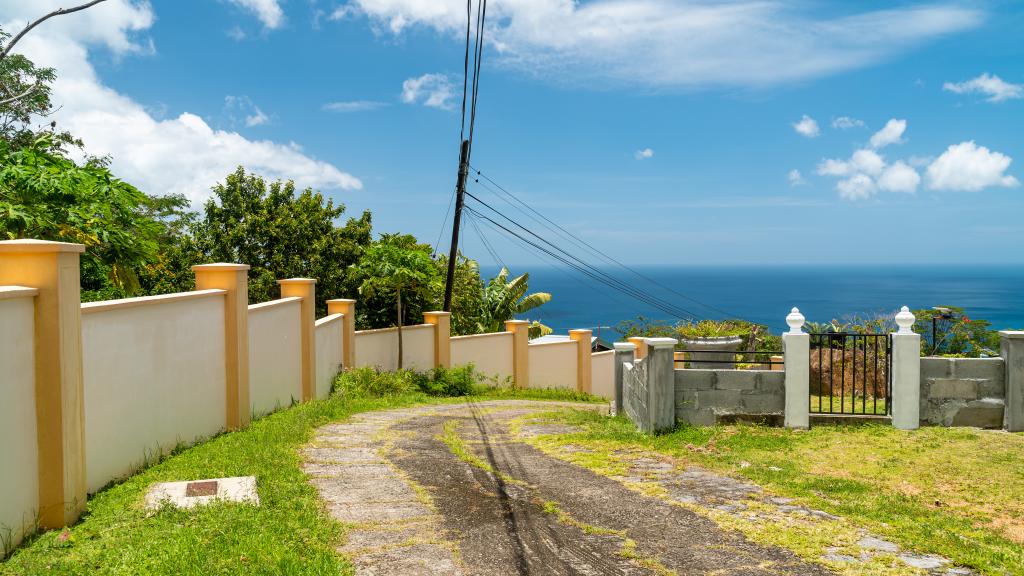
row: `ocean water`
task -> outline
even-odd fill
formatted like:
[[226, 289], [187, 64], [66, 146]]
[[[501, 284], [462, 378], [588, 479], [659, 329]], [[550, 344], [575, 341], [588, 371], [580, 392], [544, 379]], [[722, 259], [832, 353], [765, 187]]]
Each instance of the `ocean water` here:
[[[632, 267], [637, 271], [678, 293], [672, 293], [620, 268], [604, 268], [606, 273], [688, 311], [698, 318], [737, 317], [767, 325], [777, 334], [786, 329], [785, 317], [793, 306], [798, 307], [810, 321], [826, 321], [858, 315], [893, 314], [903, 305], [919, 308], [947, 305], [963, 307], [968, 317], [989, 320], [996, 329], [1024, 329], [1024, 266], [897, 266]], [[590, 328], [600, 331], [604, 339], [613, 340], [618, 335], [613, 330], [620, 321], [643, 315], [649, 318], [675, 320], [664, 312], [565, 269], [537, 265], [513, 267], [513, 273], [530, 272], [530, 291], [552, 292], [554, 300], [526, 316], [546, 323], [560, 333], [573, 328]]]

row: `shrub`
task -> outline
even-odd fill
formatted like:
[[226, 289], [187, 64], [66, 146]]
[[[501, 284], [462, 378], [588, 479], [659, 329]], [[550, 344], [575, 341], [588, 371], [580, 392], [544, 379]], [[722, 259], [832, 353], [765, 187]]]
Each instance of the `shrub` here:
[[354, 368], [343, 371], [334, 382], [334, 393], [354, 397], [388, 397], [416, 392], [420, 392], [433, 396], [464, 396], [473, 393], [476, 378], [472, 365], [450, 368], [439, 367], [425, 372], [416, 372], [411, 370], [383, 371], [373, 367]]

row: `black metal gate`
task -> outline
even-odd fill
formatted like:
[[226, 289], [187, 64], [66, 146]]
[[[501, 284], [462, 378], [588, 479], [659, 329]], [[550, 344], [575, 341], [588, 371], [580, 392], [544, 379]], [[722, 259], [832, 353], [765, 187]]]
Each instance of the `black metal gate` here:
[[891, 338], [889, 334], [811, 333], [810, 341], [810, 413], [826, 414], [887, 415], [891, 413], [891, 384], [892, 380], [891, 359]]

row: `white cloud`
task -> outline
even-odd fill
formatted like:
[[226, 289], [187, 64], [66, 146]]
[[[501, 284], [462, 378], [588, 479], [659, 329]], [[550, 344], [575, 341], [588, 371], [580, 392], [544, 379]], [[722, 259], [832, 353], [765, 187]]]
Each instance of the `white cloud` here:
[[246, 33], [240, 27], [236, 25], [226, 31], [227, 36], [233, 40], [238, 41], [243, 41], [246, 37]]
[[409, 104], [421, 103], [425, 106], [438, 108], [447, 110], [453, 108], [453, 102], [455, 94], [453, 85], [450, 79], [444, 74], [432, 74], [428, 73], [416, 78], [410, 78], [404, 81], [402, 87], [402, 101]]
[[389, 105], [385, 102], [362, 100], [355, 101], [345, 101], [331, 102], [324, 105], [323, 109], [329, 111], [343, 113], [375, 110]]
[[[824, 17], [809, 3], [792, 3], [779, 0], [739, 0], [728, 2], [709, 0], [588, 0], [514, 0], [488, 5], [488, 41], [495, 50], [490, 52], [502, 65], [559, 82], [593, 85], [608, 83], [686, 89], [727, 86], [760, 87], [824, 76], [883, 62], [944, 35], [977, 27], [986, 17], [981, 10], [940, 1], [904, 7], [857, 11], [834, 17]], [[334, 19], [365, 16], [380, 33], [402, 34], [410, 28], [427, 27], [442, 32], [454, 42], [464, 41], [466, 14], [462, 0], [351, 0], [332, 15]]]
[[858, 200], [870, 198], [876, 193], [877, 188], [871, 177], [863, 174], [855, 174], [849, 178], [841, 180], [836, 184], [841, 198], [849, 200]]
[[834, 118], [831, 124], [832, 128], [836, 129], [845, 130], [853, 128], [864, 127], [865, 123], [861, 120], [846, 116], [842, 116], [837, 118]]
[[886, 164], [884, 159], [877, 153], [871, 150], [863, 149], [854, 152], [851, 157], [849, 164], [853, 171], [875, 176], [880, 174]]
[[270, 121], [270, 117], [263, 112], [248, 96], [233, 96], [229, 95], [225, 97], [224, 111], [233, 124], [243, 122], [248, 127], [253, 127], [266, 124]]
[[[111, 155], [113, 172], [146, 192], [156, 194], [183, 193], [194, 202], [207, 199], [211, 186], [239, 165], [270, 178], [293, 179], [298, 185], [330, 189], [361, 189], [360, 180], [328, 163], [311, 158], [295, 143], [280, 144], [267, 140], [251, 140], [233, 131], [214, 129], [197, 115], [185, 111], [166, 119], [156, 117], [142, 104], [102, 84], [89, 61], [89, 49], [97, 45], [106, 46], [120, 54], [147, 51], [149, 46], [147, 39], [135, 37], [154, 21], [149, 3], [134, 4], [123, 0], [110, 0], [85, 11], [49, 21], [26, 36], [17, 48], [39, 65], [56, 67], [58, 79], [53, 83], [52, 100], [61, 109], [49, 118], [85, 141], [87, 152], [97, 155]], [[0, 0], [0, 13], [25, 18], [59, 7], [58, 2], [33, 2], [31, 8], [20, 1]], [[2, 26], [7, 30], [20, 28], [17, 22], [5, 21]]]
[[1015, 84], [1006, 82], [997, 76], [984, 73], [979, 76], [967, 81], [957, 83], [947, 82], [942, 86], [944, 90], [960, 94], [981, 94], [987, 96], [986, 100], [994, 103], [1001, 102], [1006, 100], [1024, 98], [1024, 84]]
[[870, 143], [873, 148], [882, 148], [891, 144], [897, 144], [902, 143], [902, 136], [906, 129], [907, 125], [906, 120], [890, 119], [883, 128], [874, 134], [870, 139]]
[[903, 161], [897, 161], [891, 165], [876, 151], [869, 149], [859, 149], [854, 152], [848, 160], [826, 159], [819, 163], [817, 167], [818, 174], [840, 178], [836, 185], [840, 197], [849, 200], [860, 200], [873, 197], [878, 191], [915, 193], [921, 177], [915, 169]]
[[997, 186], [1004, 187], [1014, 187], [1019, 185], [1019, 181], [1014, 176], [1005, 174], [1012, 161], [1010, 157], [998, 152], [994, 152], [983, 146], [979, 146], [973, 141], [968, 141], [949, 146], [946, 151], [929, 165], [926, 172], [929, 188], [935, 190], [962, 191], [978, 191], [985, 188]]
[[653, 149], [649, 148], [645, 148], [634, 153], [634, 157], [638, 160], [648, 159], [653, 157], [654, 153]]
[[902, 161], [897, 161], [883, 171], [877, 180], [877, 184], [880, 190], [894, 192], [914, 193], [919, 185], [921, 178], [915, 169]]
[[817, 137], [820, 133], [820, 129], [818, 123], [812, 118], [805, 114], [799, 121], [792, 124], [795, 131], [803, 136], [810, 138]]
[[253, 13], [267, 29], [276, 29], [282, 25], [284, 18], [283, 11], [280, 6], [278, 0], [227, 0], [231, 3]]
[[798, 169], [791, 169], [787, 176], [789, 182], [791, 186], [797, 186], [805, 184], [805, 181], [801, 173]]

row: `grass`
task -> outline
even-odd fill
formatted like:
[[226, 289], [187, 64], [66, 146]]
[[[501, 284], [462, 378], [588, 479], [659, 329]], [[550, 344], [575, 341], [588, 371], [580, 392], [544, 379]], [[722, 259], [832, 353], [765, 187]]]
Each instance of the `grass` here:
[[[269, 574], [350, 574], [353, 567], [334, 551], [344, 534], [346, 527], [330, 519], [300, 467], [299, 448], [311, 439], [314, 429], [326, 423], [344, 420], [355, 413], [421, 404], [509, 398], [583, 399], [579, 395], [537, 390], [492, 389], [475, 386], [473, 396], [441, 399], [416, 390], [376, 397], [341, 394], [296, 406], [259, 419], [243, 430], [220, 435], [194, 447], [179, 450], [145, 470], [92, 496], [82, 519], [68, 530], [44, 532], [29, 539], [0, 565], [0, 574], [109, 575], [162, 574], [188, 575]], [[261, 502], [259, 507], [220, 502], [188, 511], [168, 507], [151, 514], [143, 508], [143, 494], [153, 482], [236, 476], [255, 475]]]
[[830, 412], [850, 414], [886, 415], [886, 399], [882, 397], [876, 397], [827, 395], [822, 396], [810, 395], [810, 413]]
[[639, 435], [627, 420], [579, 412], [560, 412], [552, 419], [584, 427], [579, 434], [540, 437], [534, 441], [546, 450], [570, 443], [593, 450], [572, 455], [573, 461], [607, 475], [623, 474], [620, 451], [652, 451], [684, 463], [691, 463], [756, 482], [773, 493], [840, 516], [845, 521], [786, 526], [732, 525], [756, 540], [788, 547], [804, 557], [816, 557], [833, 537], [845, 544], [855, 533], [849, 528], [858, 526], [901, 545], [904, 549], [938, 554], [985, 574], [1024, 574], [1024, 435], [966, 429], [926, 428], [909, 433], [880, 425], [849, 427], [820, 426], [804, 432], [750, 425], [701, 428], [684, 427], [660, 436]]

